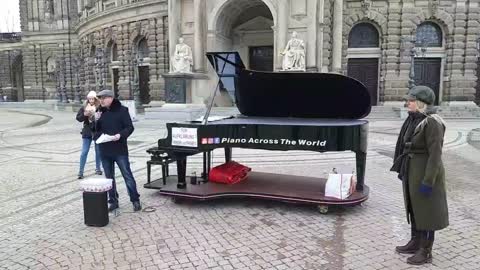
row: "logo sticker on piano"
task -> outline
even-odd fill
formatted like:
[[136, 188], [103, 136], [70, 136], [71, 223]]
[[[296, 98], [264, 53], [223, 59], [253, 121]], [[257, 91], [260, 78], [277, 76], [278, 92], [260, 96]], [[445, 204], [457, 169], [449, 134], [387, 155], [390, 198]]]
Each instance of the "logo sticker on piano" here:
[[193, 147], [198, 147], [198, 143], [197, 128], [191, 128], [173, 127], [172, 130], [172, 145], [176, 146]]

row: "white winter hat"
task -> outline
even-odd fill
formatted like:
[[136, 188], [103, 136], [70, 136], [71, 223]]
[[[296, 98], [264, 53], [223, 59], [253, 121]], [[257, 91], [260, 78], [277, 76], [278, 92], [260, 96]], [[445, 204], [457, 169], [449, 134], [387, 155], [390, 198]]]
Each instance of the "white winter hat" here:
[[97, 96], [96, 92], [95, 91], [91, 91], [87, 94], [87, 98], [96, 98]]

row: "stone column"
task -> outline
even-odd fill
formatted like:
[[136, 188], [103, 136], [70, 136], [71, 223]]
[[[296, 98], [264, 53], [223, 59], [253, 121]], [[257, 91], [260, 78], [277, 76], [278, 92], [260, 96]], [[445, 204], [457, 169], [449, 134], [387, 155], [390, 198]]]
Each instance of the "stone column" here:
[[342, 61], [342, 46], [343, 36], [342, 32], [343, 20], [343, 0], [335, 0], [334, 3], [333, 29], [333, 40], [332, 63], [332, 72], [341, 72], [342, 66], [341, 67]]
[[[180, 23], [181, 18], [180, 14], [180, 5], [179, 0], [171, 0], [169, 1], [168, 2], [168, 15], [170, 19], [168, 20], [169, 26], [169, 50], [170, 58], [173, 53], [174, 53], [176, 44], [177, 44], [179, 36], [180, 36], [180, 29], [181, 21]], [[172, 69], [171, 61], [170, 60], [169, 67], [170, 72]]]
[[286, 0], [281, 0], [283, 1], [279, 1], [279, 9], [277, 21], [278, 26], [277, 29], [277, 35], [278, 35], [277, 39], [278, 41], [277, 56], [279, 60], [277, 62], [277, 69], [281, 69], [282, 65], [282, 61], [283, 57], [280, 54], [284, 49], [287, 43], [288, 21], [289, 21], [288, 10], [288, 6]]
[[39, 15], [38, 10], [39, 8], [39, 4], [38, 0], [36, 1], [31, 1], [32, 3], [32, 13], [33, 29], [35, 30], [39, 30]]
[[85, 8], [85, 4], [84, 0], [77, 0], [78, 13], [82, 13]]
[[194, 50], [193, 54], [194, 58], [194, 72], [204, 72], [204, 67], [205, 51], [204, 47], [205, 39], [204, 41], [205, 33], [205, 0], [194, 0]]
[[316, 45], [317, 51], [317, 62], [316, 60], [317, 67], [317, 71], [319, 72], [323, 72], [323, 58], [324, 32], [324, 18], [325, 0], [319, 0], [318, 7], [317, 16], [318, 14], [318, 22], [319, 24], [317, 28], [317, 41]]
[[307, 14], [313, 19], [308, 23], [307, 28], [306, 56], [306, 67], [307, 71], [317, 71], [316, 58], [316, 52], [317, 30], [317, 0], [308, 0], [307, 5]]

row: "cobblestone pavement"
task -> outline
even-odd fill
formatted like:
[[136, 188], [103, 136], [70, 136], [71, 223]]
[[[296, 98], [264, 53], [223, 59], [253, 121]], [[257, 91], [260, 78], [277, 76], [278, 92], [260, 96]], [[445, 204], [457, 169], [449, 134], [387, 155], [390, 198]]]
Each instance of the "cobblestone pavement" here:
[[[444, 158], [447, 170], [451, 226], [439, 232], [434, 248], [432, 265], [413, 268], [405, 263], [406, 257], [393, 252], [394, 245], [406, 243], [409, 236], [409, 228], [405, 220], [400, 183], [389, 169], [395, 141], [401, 121], [371, 121], [366, 181], [371, 189], [370, 199], [361, 206], [332, 209], [327, 215], [319, 214], [316, 207], [248, 199], [232, 199], [198, 203], [188, 202], [177, 204], [155, 191], [142, 188], [146, 180], [145, 163], [149, 157], [144, 150], [155, 145], [157, 139], [165, 136], [164, 122], [142, 119], [135, 123], [136, 129], [130, 140], [132, 168], [138, 184], [143, 205], [155, 207], [155, 212], [133, 213], [124, 185], [119, 176], [120, 210], [118, 216], [110, 215], [110, 224], [102, 228], [86, 227], [83, 222], [82, 199], [76, 178], [81, 143], [79, 134], [80, 124], [74, 121], [74, 113], [25, 110], [17, 111], [0, 109], [0, 269], [418, 269], [480, 269], [480, 212], [478, 208], [480, 164], [478, 121], [449, 121]], [[354, 155], [349, 153], [273, 152], [234, 149], [234, 158], [257, 170], [302, 175], [321, 175], [333, 167], [348, 168], [353, 166]], [[93, 150], [87, 165], [87, 173], [94, 175]], [[201, 159], [194, 158], [189, 169], [199, 171]], [[161, 172], [155, 167], [153, 174], [158, 178]]]

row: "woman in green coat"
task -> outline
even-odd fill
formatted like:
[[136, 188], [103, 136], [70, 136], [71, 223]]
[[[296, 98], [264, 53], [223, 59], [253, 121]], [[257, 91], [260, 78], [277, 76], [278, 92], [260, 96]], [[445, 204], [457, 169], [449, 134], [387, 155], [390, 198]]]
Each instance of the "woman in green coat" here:
[[425, 86], [414, 86], [406, 97], [409, 116], [405, 121], [401, 129], [396, 146], [393, 166], [391, 170], [399, 173], [398, 177], [402, 182], [405, 205], [407, 216], [407, 220], [411, 225], [411, 240], [404, 246], [395, 247], [397, 252], [405, 254], [415, 254], [407, 259], [407, 263], [418, 265], [432, 262], [432, 248], [436, 231], [446, 228], [449, 224], [445, 182], [445, 172], [441, 157], [446, 126], [442, 118], [435, 113], [430, 106], [434, 103], [435, 97], [433, 90]]

